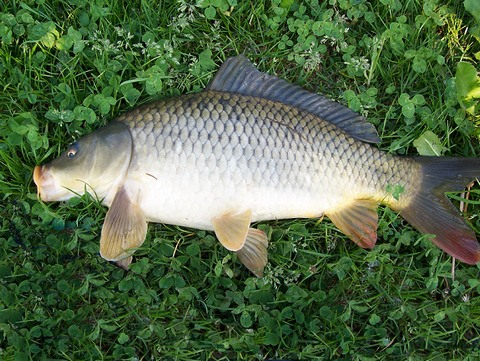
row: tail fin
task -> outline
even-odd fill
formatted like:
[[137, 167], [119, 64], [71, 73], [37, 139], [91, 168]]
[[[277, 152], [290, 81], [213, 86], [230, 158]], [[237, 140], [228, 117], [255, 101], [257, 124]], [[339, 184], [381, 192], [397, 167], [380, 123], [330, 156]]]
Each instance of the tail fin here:
[[421, 164], [423, 171], [423, 179], [418, 193], [408, 206], [400, 211], [401, 216], [421, 232], [435, 235], [433, 242], [440, 248], [457, 259], [469, 264], [475, 264], [480, 262], [480, 245], [476, 239], [475, 233], [469, 226], [461, 214], [446, 197], [445, 192], [464, 190], [466, 185], [480, 176], [480, 158], [429, 157], [419, 157], [414, 159]]

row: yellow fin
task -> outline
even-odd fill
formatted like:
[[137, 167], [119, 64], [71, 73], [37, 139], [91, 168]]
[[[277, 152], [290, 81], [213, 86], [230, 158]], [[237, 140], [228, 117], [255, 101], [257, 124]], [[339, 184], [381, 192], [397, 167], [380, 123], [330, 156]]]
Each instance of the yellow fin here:
[[[110, 207], [106, 215], [101, 234], [100, 245], [100, 255], [105, 259], [109, 261], [116, 261], [120, 267], [127, 269], [131, 261], [131, 254], [144, 242], [147, 230], [147, 223], [144, 216], [137, 204], [131, 201], [123, 185], [118, 190]], [[123, 259], [130, 258], [130, 261]]]
[[241, 262], [253, 273], [258, 277], [263, 277], [263, 271], [268, 259], [267, 249], [268, 245], [268, 239], [266, 235], [263, 231], [257, 229], [251, 228], [248, 231], [247, 237], [244, 245], [241, 249], [236, 252]]
[[118, 261], [115, 261], [115, 264], [119, 267], [127, 271], [128, 271], [129, 267], [129, 265], [132, 263], [133, 257], [131, 256], [124, 258]]
[[326, 214], [335, 225], [339, 229], [353, 240], [358, 246], [365, 248], [373, 248], [377, 239], [377, 233], [378, 219], [377, 208], [378, 204], [376, 201], [368, 199], [355, 200], [351, 206], [342, 209], [338, 211]]
[[251, 222], [251, 211], [248, 210], [242, 213], [236, 214], [229, 213], [213, 218], [212, 223], [217, 237], [222, 245], [227, 249], [231, 251], [238, 251], [244, 246]]

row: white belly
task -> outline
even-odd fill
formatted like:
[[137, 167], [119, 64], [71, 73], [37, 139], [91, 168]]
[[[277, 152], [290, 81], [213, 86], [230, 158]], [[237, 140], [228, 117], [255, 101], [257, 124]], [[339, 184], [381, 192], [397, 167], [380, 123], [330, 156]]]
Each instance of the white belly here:
[[210, 179], [200, 179], [193, 174], [189, 177], [167, 176], [157, 177], [145, 174], [131, 178], [127, 184], [136, 184], [129, 189], [138, 189], [138, 202], [147, 220], [153, 222], [172, 224], [200, 229], [213, 230], [211, 219], [227, 213], [240, 213], [250, 209], [252, 213], [252, 221], [294, 218], [309, 218], [320, 217], [327, 211], [334, 208], [342, 199], [335, 197], [332, 192], [319, 191], [314, 193], [292, 188], [284, 189], [263, 187], [253, 184], [245, 184], [241, 182], [233, 183], [220, 181], [214, 182]]

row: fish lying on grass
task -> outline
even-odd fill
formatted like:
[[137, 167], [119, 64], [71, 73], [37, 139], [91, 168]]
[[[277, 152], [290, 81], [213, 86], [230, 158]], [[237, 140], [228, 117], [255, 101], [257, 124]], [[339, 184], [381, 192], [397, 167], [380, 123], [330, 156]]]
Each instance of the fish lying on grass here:
[[[361, 247], [372, 248], [377, 240], [377, 206], [381, 203], [388, 205], [421, 232], [435, 235], [431, 240], [449, 254], [468, 264], [480, 262], [480, 246], [473, 231], [444, 194], [448, 191], [460, 191], [471, 181], [480, 176], [480, 159], [445, 157], [400, 157], [383, 152], [368, 143], [380, 142], [373, 125], [346, 107], [273, 76], [258, 71], [243, 55], [226, 60], [208, 87], [204, 91], [146, 104], [118, 117], [102, 128], [76, 141], [60, 157], [45, 165], [35, 167], [34, 178], [42, 201], [63, 201], [91, 189], [109, 207], [101, 233], [100, 254], [104, 258], [128, 269], [134, 251], [144, 243], [148, 222], [159, 222], [213, 231], [224, 247], [237, 253], [241, 262], [257, 276], [261, 276], [267, 261], [267, 235], [260, 230], [251, 228], [251, 222], [276, 219], [321, 217], [325, 215], [343, 232]], [[398, 186], [404, 191], [394, 197], [388, 190]]]

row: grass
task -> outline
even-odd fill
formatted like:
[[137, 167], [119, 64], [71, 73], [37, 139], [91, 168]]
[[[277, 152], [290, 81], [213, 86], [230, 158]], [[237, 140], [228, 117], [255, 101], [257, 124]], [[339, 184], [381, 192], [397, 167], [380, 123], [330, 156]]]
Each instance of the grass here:
[[[429, 154], [480, 156], [480, 122], [478, 102], [479, 12], [475, 1], [397, 0], [264, 1], [208, 0], [193, 2], [177, 1], [49, 0], [5, 1], [0, 20], [0, 360], [254, 360], [277, 359], [304, 360], [474, 360], [480, 358], [480, 267], [457, 263], [386, 208], [379, 209], [379, 242], [371, 252], [360, 249], [338, 232], [328, 220], [298, 220], [265, 222], [258, 225], [272, 238], [265, 278], [256, 279], [208, 232], [165, 225], [150, 225], [146, 241], [128, 273], [100, 259], [97, 243], [106, 209], [89, 195], [64, 203], [44, 204], [37, 200], [31, 172], [34, 166], [58, 155], [74, 139], [99, 127], [120, 113], [153, 99], [202, 90], [226, 57], [245, 52], [261, 69], [337, 100], [366, 115], [381, 133], [381, 149], [400, 154]], [[470, 191], [466, 214], [476, 231], [480, 231], [479, 208], [480, 191], [477, 186]]]

